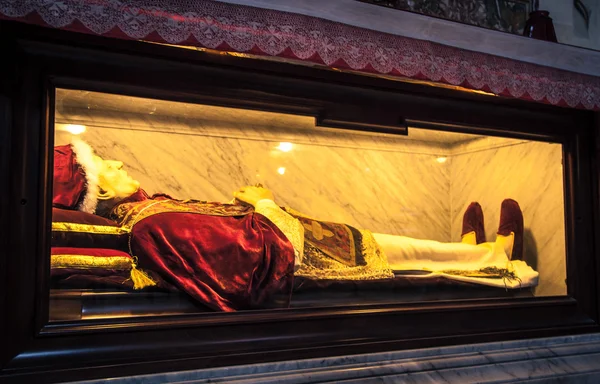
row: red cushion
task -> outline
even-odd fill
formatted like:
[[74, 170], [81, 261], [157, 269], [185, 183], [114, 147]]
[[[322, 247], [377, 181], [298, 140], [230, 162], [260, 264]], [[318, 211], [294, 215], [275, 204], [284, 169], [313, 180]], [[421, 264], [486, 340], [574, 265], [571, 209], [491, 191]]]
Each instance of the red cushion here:
[[[128, 253], [114, 249], [63, 247], [52, 247], [51, 252], [51, 288], [82, 289], [107, 289], [134, 290], [134, 284], [131, 273], [134, 263], [133, 259]], [[174, 287], [162, 280], [159, 275], [151, 271], [144, 270], [145, 274], [151, 278], [156, 284], [155, 286], [146, 286], [146, 290], [162, 290], [177, 291]]]
[[[110, 267], [113, 269], [121, 269], [130, 270], [133, 264], [133, 259], [128, 253], [118, 250], [113, 249], [93, 248], [61, 247], [51, 247], [51, 254], [52, 259], [51, 268], [59, 267], [63, 264], [69, 267], [75, 268], [83, 262], [89, 261], [92, 264], [84, 266], [86, 269], [91, 268], [105, 268]], [[59, 258], [67, 261], [58, 262]]]
[[104, 288], [133, 289], [133, 284], [130, 275], [133, 264], [133, 258], [128, 254], [119, 250], [94, 248], [55, 247], [51, 249], [51, 287], [56, 288], [76, 288], [81, 289]]
[[94, 225], [113, 226], [117, 227], [118, 225], [115, 221], [96, 215], [80, 211], [74, 210], [70, 210], [57, 208], [53, 208], [52, 213], [52, 222], [68, 222]]
[[51, 246], [56, 247], [101, 248], [114, 249], [128, 251], [128, 244], [129, 232], [123, 229], [115, 222], [97, 215], [91, 214], [85, 212], [53, 208]]

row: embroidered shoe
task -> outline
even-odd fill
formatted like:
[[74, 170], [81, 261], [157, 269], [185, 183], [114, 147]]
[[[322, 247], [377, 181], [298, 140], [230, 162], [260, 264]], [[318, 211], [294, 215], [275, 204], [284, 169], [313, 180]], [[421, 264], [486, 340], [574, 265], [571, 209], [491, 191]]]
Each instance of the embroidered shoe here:
[[501, 207], [500, 221], [497, 235], [505, 237], [513, 237], [513, 242], [509, 256], [511, 260], [522, 260], [523, 256], [523, 234], [524, 228], [523, 219], [523, 215], [519, 205], [514, 199], [506, 199], [502, 202]]
[[475, 237], [475, 244], [478, 244], [486, 242], [485, 235], [484, 222], [484, 218], [482, 209], [480, 204], [476, 202], [472, 202], [468, 207], [465, 212], [463, 216], [463, 222], [461, 236], [463, 238], [463, 242], [469, 243], [471, 241], [466, 241], [465, 236], [473, 236], [468, 233], [474, 233]]

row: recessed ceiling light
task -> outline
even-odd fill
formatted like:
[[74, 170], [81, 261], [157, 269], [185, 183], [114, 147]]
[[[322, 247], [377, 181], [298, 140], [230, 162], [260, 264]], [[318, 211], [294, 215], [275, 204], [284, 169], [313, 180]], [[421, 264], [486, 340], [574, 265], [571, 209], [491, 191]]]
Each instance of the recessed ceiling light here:
[[284, 152], [288, 152], [292, 150], [293, 148], [293, 144], [289, 142], [280, 142], [279, 146], [276, 148]]
[[68, 124], [64, 126], [64, 130], [65, 130], [74, 135], [78, 135], [85, 132], [86, 131], [86, 127], [87, 126], [83, 125]]

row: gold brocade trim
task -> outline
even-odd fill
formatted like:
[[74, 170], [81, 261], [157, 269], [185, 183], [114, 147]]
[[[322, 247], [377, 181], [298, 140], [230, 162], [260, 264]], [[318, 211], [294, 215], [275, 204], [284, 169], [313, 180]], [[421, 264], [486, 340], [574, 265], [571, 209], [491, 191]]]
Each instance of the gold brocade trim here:
[[74, 232], [91, 233], [112, 235], [116, 235], [127, 234], [129, 231], [125, 228], [112, 226], [96, 225], [75, 223], [65, 222], [52, 222], [52, 231], [61, 232]]
[[357, 266], [349, 266], [339, 262], [328, 256], [323, 252], [309, 243], [305, 243], [305, 249], [303, 262], [299, 269], [295, 272], [295, 276], [299, 276], [316, 280], [361, 280], [392, 279], [394, 275], [387, 261], [387, 258], [384, 253], [375, 240], [371, 232], [367, 230], [359, 230], [362, 236], [361, 247], [361, 252], [366, 263], [365, 265]]
[[151, 200], [120, 204], [115, 208], [111, 214], [111, 218], [117, 221], [126, 229], [130, 231], [133, 226], [145, 218], [162, 213], [190, 213], [217, 216], [231, 217], [236, 216], [243, 216], [253, 212], [253, 208], [246, 206], [204, 202], [193, 200], [180, 201], [167, 199], [163, 200]]
[[487, 267], [476, 270], [443, 270], [439, 272], [450, 275], [479, 278], [495, 278], [499, 279], [501, 278], [511, 280], [520, 280], [517, 276], [514, 271], [512, 271], [507, 268]]
[[123, 256], [95, 256], [71, 254], [67, 254], [63, 255], [51, 255], [51, 268], [62, 268], [85, 269], [106, 269], [129, 270], [133, 267], [134, 263], [132, 258]]
[[271, 200], [261, 200], [256, 205], [255, 212], [261, 214], [271, 221], [286, 237], [293, 247], [295, 255], [295, 264], [297, 265], [302, 262], [302, 256], [304, 252], [304, 228], [300, 222], [300, 221], [285, 212]]

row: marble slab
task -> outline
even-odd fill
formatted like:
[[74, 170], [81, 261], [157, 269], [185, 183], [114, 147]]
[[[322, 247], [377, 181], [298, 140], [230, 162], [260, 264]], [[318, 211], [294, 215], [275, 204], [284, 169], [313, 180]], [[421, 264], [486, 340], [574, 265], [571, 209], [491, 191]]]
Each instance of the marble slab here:
[[[262, 383], [323, 383], [327, 382], [370, 383], [501, 383], [524, 382], [597, 383], [600, 379], [600, 334], [583, 335], [443, 347], [401, 351], [300, 360], [165, 373], [108, 379], [112, 383], [118, 384], [149, 383]], [[107, 382], [107, 380], [92, 380], [78, 383], [93, 384]]]

